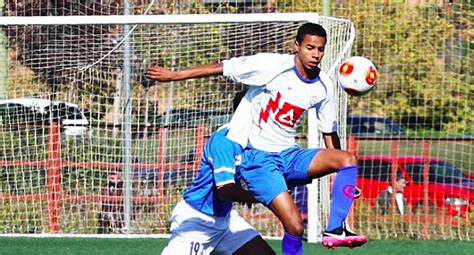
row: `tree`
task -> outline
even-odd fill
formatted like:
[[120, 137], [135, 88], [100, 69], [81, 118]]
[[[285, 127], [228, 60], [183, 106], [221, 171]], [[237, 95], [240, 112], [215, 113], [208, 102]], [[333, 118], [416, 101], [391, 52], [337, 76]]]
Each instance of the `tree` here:
[[[85, 75], [78, 70], [88, 65], [93, 61], [99, 59], [115, 46], [116, 39], [121, 37], [121, 32], [119, 26], [110, 26], [94, 25], [78, 26], [58, 25], [56, 26], [19, 26], [6, 28], [9, 44], [9, 49], [14, 55], [14, 59], [32, 70], [39, 82], [43, 83], [55, 90], [60, 86], [73, 84], [77, 87], [88, 87], [91, 83], [94, 87], [98, 87], [98, 91], [109, 88], [113, 85], [115, 68], [110, 67], [122, 65], [120, 52], [111, 55], [87, 71], [90, 75]], [[56, 1], [34, 0], [20, 1], [8, 0], [3, 10], [3, 16], [54, 16], [85, 15], [109, 15], [120, 14], [120, 0], [110, 0], [105, 5], [103, 1], [88, 1], [84, 0], [78, 1], [67, 0], [63, 1]]]
[[[459, 19], [453, 19], [442, 9], [436, 5], [430, 5], [410, 7], [403, 2], [389, 1], [372, 1], [359, 5], [357, 1], [344, 1], [343, 5], [350, 8], [337, 7], [337, 16], [349, 17], [355, 24], [357, 31], [356, 43], [353, 48], [353, 55], [367, 56], [378, 65], [380, 75], [376, 89], [365, 98], [350, 98], [350, 108], [355, 112], [384, 115], [396, 120], [407, 123], [413, 117], [430, 120], [424, 127], [448, 131], [464, 131], [473, 118], [472, 107], [472, 89], [468, 84], [467, 74], [459, 68], [447, 68], [446, 58], [447, 50], [459, 33], [455, 24], [460, 23]], [[361, 101], [370, 101], [371, 108], [360, 108]], [[427, 125], [430, 123], [437, 123], [437, 125]], [[468, 55], [462, 59], [469, 59]]]

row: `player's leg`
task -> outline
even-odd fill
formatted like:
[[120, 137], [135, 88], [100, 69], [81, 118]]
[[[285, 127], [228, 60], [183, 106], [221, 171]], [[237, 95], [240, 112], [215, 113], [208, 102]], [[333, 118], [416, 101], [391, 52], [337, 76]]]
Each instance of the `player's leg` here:
[[282, 255], [296, 255], [303, 254], [303, 249], [302, 240], [304, 232], [304, 227], [303, 220], [301, 214], [292, 197], [289, 193], [286, 191], [281, 193], [271, 202], [269, 207], [272, 211], [279, 219], [282, 223], [284, 227], [285, 231], [284, 236], [282, 242]]
[[275, 253], [265, 240], [261, 237], [259, 233], [234, 210], [231, 210], [228, 229], [222, 234], [222, 238], [216, 247], [215, 252], [221, 255], [227, 254], [242, 255], [274, 255]]
[[247, 150], [244, 153], [244, 157], [242, 167], [238, 172], [242, 180], [255, 198], [263, 204], [269, 207], [282, 223], [285, 229], [285, 235], [283, 239], [282, 248], [283, 254], [302, 254], [302, 237], [304, 229], [303, 222], [299, 211], [292, 198], [289, 194], [283, 174], [283, 161], [279, 155], [274, 153], [268, 153], [256, 150]]
[[323, 244], [328, 241], [328, 246], [348, 246], [352, 247], [361, 245], [368, 240], [363, 236], [360, 236], [346, 229], [343, 224], [352, 205], [356, 192], [357, 164], [357, 158], [348, 152], [340, 150], [320, 149], [303, 149], [296, 147], [284, 151], [280, 154], [285, 160], [285, 166], [288, 171], [286, 174], [286, 179], [290, 188], [299, 185], [303, 185], [310, 182], [314, 179], [336, 172], [337, 174], [333, 185], [331, 207], [328, 226], [325, 233], [340, 238], [336, 241], [329, 238], [323, 238]]
[[356, 186], [358, 166], [357, 158], [352, 154], [346, 151], [331, 149], [322, 149], [312, 159], [308, 169], [308, 177], [312, 179], [321, 177], [334, 172], [338, 172], [333, 182], [331, 206], [328, 224], [323, 239], [323, 245], [329, 248], [333, 248], [337, 246], [343, 246], [354, 247], [363, 245], [367, 240], [366, 236], [358, 235], [345, 227], [344, 222], [352, 206], [356, 193]]

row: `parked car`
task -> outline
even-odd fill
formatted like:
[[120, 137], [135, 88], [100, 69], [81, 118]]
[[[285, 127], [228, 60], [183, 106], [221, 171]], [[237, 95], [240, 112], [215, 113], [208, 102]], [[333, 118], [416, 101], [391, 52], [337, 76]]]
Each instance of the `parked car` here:
[[[414, 210], [421, 210], [423, 202], [425, 196], [423, 188], [424, 184], [423, 177], [423, 157], [408, 155], [399, 156], [395, 159], [386, 155], [363, 155], [358, 157], [360, 166], [357, 184], [362, 191], [362, 197], [370, 200], [373, 206], [377, 197], [381, 192], [388, 188], [391, 182], [391, 170], [393, 161], [398, 162], [397, 175], [402, 174], [409, 183], [404, 189], [404, 194], [407, 200], [407, 204], [411, 205]], [[442, 159], [434, 157], [428, 158], [429, 166], [428, 195], [428, 201], [431, 211], [435, 211], [440, 212], [445, 210], [448, 215], [456, 216], [463, 216], [470, 211], [470, 206], [474, 205], [474, 180], [470, 175], [463, 173], [460, 169], [456, 168], [446, 161]]]
[[0, 124], [13, 124], [36, 123], [44, 123], [49, 122], [50, 118], [59, 121], [64, 131], [65, 135], [70, 136], [81, 136], [88, 128], [89, 122], [81, 110], [78, 105], [69, 102], [53, 101], [45, 99], [35, 98], [15, 98], [13, 99], [0, 100]]
[[366, 136], [405, 136], [406, 134], [405, 130], [398, 124], [394, 122], [387, 118], [381, 117], [356, 115], [352, 115], [347, 117], [346, 123], [347, 127], [347, 135]]

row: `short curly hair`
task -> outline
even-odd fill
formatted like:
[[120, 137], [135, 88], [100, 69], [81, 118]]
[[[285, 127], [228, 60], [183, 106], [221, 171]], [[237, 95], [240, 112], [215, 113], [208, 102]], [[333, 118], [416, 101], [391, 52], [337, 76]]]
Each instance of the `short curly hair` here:
[[313, 23], [305, 23], [298, 28], [297, 34], [295, 39], [299, 44], [302, 43], [306, 35], [314, 35], [322, 37], [326, 39], [327, 39], [327, 35], [326, 31], [321, 25]]

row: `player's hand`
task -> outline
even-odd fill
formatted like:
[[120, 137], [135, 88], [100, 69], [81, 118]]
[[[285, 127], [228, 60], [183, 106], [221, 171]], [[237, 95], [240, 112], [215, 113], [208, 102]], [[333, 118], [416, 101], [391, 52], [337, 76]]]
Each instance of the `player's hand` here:
[[173, 81], [174, 79], [174, 72], [170, 70], [163, 67], [157, 66], [153, 66], [148, 69], [146, 74], [147, 78], [154, 80], [157, 80], [163, 82]]

